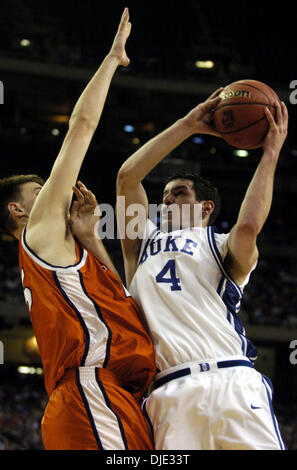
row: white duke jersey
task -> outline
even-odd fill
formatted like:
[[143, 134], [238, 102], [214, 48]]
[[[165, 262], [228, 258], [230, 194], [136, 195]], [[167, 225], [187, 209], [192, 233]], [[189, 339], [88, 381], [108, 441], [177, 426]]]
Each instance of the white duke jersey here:
[[229, 234], [219, 234], [214, 226], [203, 228], [191, 228], [163, 233], [148, 219], [138, 262], [138, 266], [129, 288], [130, 292], [143, 311], [148, 324], [155, 348], [157, 367], [160, 371], [180, 364], [198, 360], [216, 359], [238, 355], [246, 355], [253, 363], [256, 359], [257, 353], [255, 346], [247, 339], [239, 313], [243, 290], [249, 279], [249, 274], [241, 286], [237, 285], [226, 271], [223, 262], [227, 252], [227, 242]]

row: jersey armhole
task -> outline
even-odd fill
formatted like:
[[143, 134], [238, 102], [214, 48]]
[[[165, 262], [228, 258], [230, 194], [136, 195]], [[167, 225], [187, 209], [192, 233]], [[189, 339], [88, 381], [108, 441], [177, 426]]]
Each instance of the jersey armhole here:
[[35, 253], [28, 245], [25, 238], [26, 232], [26, 226], [21, 235], [21, 244], [22, 248], [27, 255], [37, 264], [43, 268], [53, 271], [61, 270], [62, 271], [72, 270], [74, 269], [79, 270], [85, 263], [88, 252], [79, 245], [80, 252], [80, 256], [78, 261], [76, 264], [63, 267], [64, 266], [56, 266], [46, 262]]
[[217, 233], [218, 232], [215, 226], [208, 226], [207, 229], [207, 237], [210, 249], [213, 256], [223, 276], [231, 282], [236, 289], [241, 299], [243, 292], [242, 287], [238, 285], [232, 277], [225, 268], [224, 261], [220, 252], [217, 246], [217, 244], [215, 238], [215, 233]]

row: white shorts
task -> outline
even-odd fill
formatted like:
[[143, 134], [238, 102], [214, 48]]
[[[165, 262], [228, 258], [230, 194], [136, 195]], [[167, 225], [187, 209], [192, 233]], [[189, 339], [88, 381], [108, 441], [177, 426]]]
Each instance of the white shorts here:
[[[273, 411], [272, 400], [273, 390], [269, 380], [253, 368], [252, 364], [244, 357], [237, 356], [202, 363], [194, 362], [169, 369], [158, 374], [155, 379], [155, 387], [143, 404], [143, 410], [152, 427], [154, 437], [155, 449], [160, 450], [285, 450], [286, 447], [282, 439], [278, 423]], [[234, 365], [230, 360], [240, 360], [239, 365]]]

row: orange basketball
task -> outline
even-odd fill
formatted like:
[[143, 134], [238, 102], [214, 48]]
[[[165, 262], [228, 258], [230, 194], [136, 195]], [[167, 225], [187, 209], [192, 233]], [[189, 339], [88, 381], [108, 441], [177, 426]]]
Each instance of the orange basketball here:
[[241, 80], [232, 83], [225, 87], [221, 94], [221, 98], [214, 112], [214, 126], [226, 142], [235, 147], [243, 149], [253, 149], [261, 147], [269, 127], [265, 112], [265, 107], [268, 107], [274, 117], [275, 113], [275, 102], [280, 100], [274, 90], [267, 85], [259, 81], [253, 80]]

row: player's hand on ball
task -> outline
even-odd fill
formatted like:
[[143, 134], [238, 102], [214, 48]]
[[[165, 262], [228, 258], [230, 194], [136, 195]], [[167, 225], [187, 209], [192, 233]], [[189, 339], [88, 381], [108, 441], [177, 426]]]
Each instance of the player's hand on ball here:
[[111, 48], [109, 55], [117, 57], [119, 61], [119, 65], [128, 66], [130, 62], [125, 49], [125, 45], [128, 38], [130, 34], [132, 24], [129, 20], [129, 12], [128, 8], [125, 8], [124, 12], [123, 12], [119, 26]]
[[270, 150], [278, 157], [281, 149], [287, 136], [288, 128], [288, 113], [287, 108], [284, 102], [275, 101], [276, 111], [276, 117], [274, 118], [271, 113], [267, 106], [265, 109], [266, 116], [270, 126], [266, 136], [263, 143], [263, 150]]
[[186, 115], [184, 119], [186, 124], [189, 128], [191, 134], [197, 133], [214, 135], [215, 136], [222, 137], [215, 129], [212, 123], [213, 121], [213, 113], [215, 108], [217, 104], [220, 100], [220, 94], [224, 88], [222, 87], [211, 94], [205, 102], [201, 103]]

